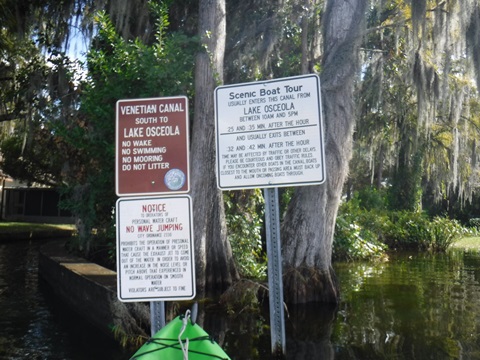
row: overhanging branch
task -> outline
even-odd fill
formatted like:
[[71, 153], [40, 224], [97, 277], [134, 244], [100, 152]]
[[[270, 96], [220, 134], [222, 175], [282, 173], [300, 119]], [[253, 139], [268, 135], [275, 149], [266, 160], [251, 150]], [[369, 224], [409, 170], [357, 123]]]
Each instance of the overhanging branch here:
[[15, 115], [17, 114], [11, 113], [7, 114], [0, 114], [0, 122], [10, 121], [18, 119], [18, 116]]

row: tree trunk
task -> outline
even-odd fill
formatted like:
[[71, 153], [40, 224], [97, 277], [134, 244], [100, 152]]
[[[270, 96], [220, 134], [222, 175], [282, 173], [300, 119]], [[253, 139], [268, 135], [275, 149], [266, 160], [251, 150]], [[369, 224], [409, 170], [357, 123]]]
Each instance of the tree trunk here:
[[362, 26], [365, 16], [366, 0], [329, 0], [324, 17], [324, 58], [322, 80], [323, 109], [325, 121], [326, 182], [322, 185], [297, 188], [289, 206], [282, 227], [282, 245], [284, 261], [284, 279], [285, 301], [292, 303], [303, 303], [315, 301], [330, 302], [338, 302], [339, 298], [337, 282], [331, 264], [332, 248], [336, 217], [344, 183], [348, 172], [348, 163], [351, 158], [354, 122], [354, 78], [356, 74], [358, 61], [358, 50], [361, 39]]
[[301, 22], [301, 52], [302, 56], [301, 59], [301, 70], [302, 74], [307, 74], [309, 65], [308, 58], [309, 51], [308, 50], [308, 34], [309, 26], [310, 0], [304, 0], [303, 11]]
[[225, 0], [199, 0], [199, 33], [204, 50], [198, 53], [196, 60], [195, 87], [195, 110], [192, 133], [191, 160], [191, 177], [194, 224], [194, 233], [196, 264], [197, 292], [199, 298], [208, 294], [224, 291], [238, 276], [234, 263], [230, 245], [227, 240], [222, 192], [217, 189], [215, 173], [215, 148], [214, 105], [214, 90], [217, 84], [216, 80], [223, 81], [223, 63], [225, 44]]

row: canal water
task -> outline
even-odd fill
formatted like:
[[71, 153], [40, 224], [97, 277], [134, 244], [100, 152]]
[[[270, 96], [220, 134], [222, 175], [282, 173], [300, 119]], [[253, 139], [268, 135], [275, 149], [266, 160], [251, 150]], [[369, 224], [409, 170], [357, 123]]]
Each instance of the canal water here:
[[129, 359], [109, 338], [93, 329], [74, 313], [56, 301], [47, 285], [38, 278], [38, 252], [41, 241], [14, 241], [0, 243], [0, 360], [94, 360], [98, 359], [109, 360]]
[[[441, 255], [414, 254], [393, 254], [387, 262], [375, 263], [336, 263], [335, 267], [341, 288], [341, 303], [336, 307], [316, 305], [289, 306], [286, 318], [287, 340], [287, 359], [297, 360], [382, 359], [480, 359], [480, 254], [474, 252], [453, 251]], [[25, 241], [0, 243], [0, 359], [66, 360], [127, 359], [136, 351], [120, 349], [112, 342], [86, 324], [69, 309], [65, 308], [49, 295], [51, 291], [38, 277], [38, 249], [41, 243]], [[199, 322], [221, 345], [233, 360], [270, 360], [270, 337], [267, 299], [265, 309], [261, 314], [251, 314], [244, 310], [236, 316], [215, 313], [208, 309], [201, 312]]]
[[453, 250], [445, 254], [434, 255], [424, 254], [403, 254], [391, 257], [390, 262], [375, 264], [338, 264], [337, 272], [342, 284], [342, 301], [333, 326], [331, 341], [335, 352], [335, 359], [480, 359], [480, 257], [478, 253]]

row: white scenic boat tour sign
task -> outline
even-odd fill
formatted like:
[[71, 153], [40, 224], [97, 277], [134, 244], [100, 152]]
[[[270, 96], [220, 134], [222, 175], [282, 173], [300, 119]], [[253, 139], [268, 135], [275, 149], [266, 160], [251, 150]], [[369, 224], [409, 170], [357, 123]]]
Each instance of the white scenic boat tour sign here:
[[239, 84], [220, 86], [215, 90], [215, 112], [217, 161], [216, 166], [218, 187], [223, 190], [268, 187], [314, 185], [323, 183], [325, 179], [322, 109], [321, 105], [320, 82], [318, 76], [310, 74], [301, 76]]

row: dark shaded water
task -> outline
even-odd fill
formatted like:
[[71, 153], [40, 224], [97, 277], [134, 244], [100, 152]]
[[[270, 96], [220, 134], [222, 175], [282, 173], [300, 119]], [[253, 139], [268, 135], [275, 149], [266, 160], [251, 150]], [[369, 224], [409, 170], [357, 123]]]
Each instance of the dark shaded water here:
[[[451, 359], [480, 359], [480, 253], [453, 251], [446, 254], [433, 255], [419, 254], [394, 254], [387, 263], [338, 263], [334, 265], [341, 285], [341, 302], [337, 308], [315, 305], [289, 307], [289, 315], [286, 321], [287, 335], [287, 359], [301, 360], [320, 359], [325, 360], [362, 359], [434, 360]], [[269, 332], [264, 323], [251, 321], [250, 328], [242, 328], [246, 322], [245, 317], [240, 317], [236, 324], [228, 322], [229, 330], [225, 335], [225, 351], [237, 360], [269, 359]]]
[[0, 243], [0, 359], [17, 360], [56, 360], [117, 359], [128, 358], [107, 338], [90, 327], [68, 309], [63, 308], [50, 294], [50, 289], [38, 277], [38, 249], [41, 243], [37, 241], [17, 241], [13, 242]]
[[[480, 359], [480, 254], [456, 251], [443, 255], [405, 254], [392, 256], [389, 262], [375, 264], [367, 263], [335, 264], [342, 291], [342, 301], [337, 308], [315, 305], [289, 307], [286, 319], [288, 359], [302, 360], [321, 359]], [[122, 351], [114, 344], [86, 324], [71, 311], [62, 307], [49, 293], [50, 289], [38, 279], [38, 242], [11, 242], [0, 244], [0, 359], [63, 359], [67, 360], [128, 359], [135, 351]], [[198, 321], [222, 346], [233, 360], [270, 359], [270, 337], [267, 309], [263, 314], [248, 315], [245, 311], [235, 318], [202, 311]]]

